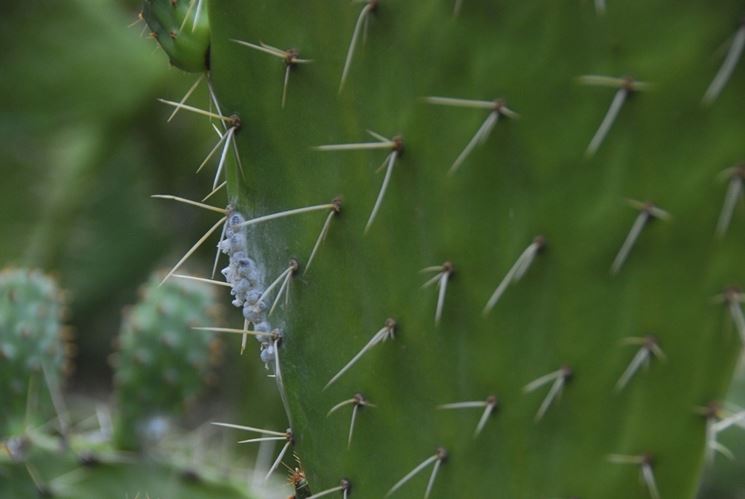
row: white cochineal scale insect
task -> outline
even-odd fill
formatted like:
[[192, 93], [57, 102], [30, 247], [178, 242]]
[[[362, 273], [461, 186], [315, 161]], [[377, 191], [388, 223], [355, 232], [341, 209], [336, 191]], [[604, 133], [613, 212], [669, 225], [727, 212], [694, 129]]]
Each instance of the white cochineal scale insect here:
[[[221, 272], [231, 287], [230, 293], [234, 298], [231, 304], [242, 309], [245, 322], [245, 330], [250, 323], [255, 333], [265, 333], [255, 336], [261, 344], [261, 359], [267, 367], [271, 366], [275, 360], [274, 343], [271, 334], [272, 328], [268, 320], [268, 304], [263, 298], [265, 291], [263, 284], [263, 274], [253, 259], [248, 256], [246, 233], [241, 224], [245, 223], [246, 219], [232, 208], [226, 220], [223, 237], [219, 243], [219, 250], [229, 256], [229, 264]], [[245, 347], [246, 335], [243, 336], [242, 351]]]

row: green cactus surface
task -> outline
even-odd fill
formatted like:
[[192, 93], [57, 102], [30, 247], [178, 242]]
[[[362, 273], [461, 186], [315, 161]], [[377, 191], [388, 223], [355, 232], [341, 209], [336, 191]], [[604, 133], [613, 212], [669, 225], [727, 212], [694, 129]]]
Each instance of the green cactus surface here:
[[212, 289], [205, 284], [184, 279], [175, 279], [160, 285], [161, 276], [154, 274], [141, 291], [141, 300], [134, 306], [127, 310], [118, 340], [118, 351], [114, 358], [115, 372], [114, 378], [117, 408], [116, 443], [123, 448], [136, 448], [150, 437], [156, 437], [166, 428], [168, 419], [182, 415], [184, 411], [204, 390], [210, 378], [210, 372], [219, 356], [220, 345], [216, 338], [191, 328], [214, 323], [215, 297]]
[[61, 324], [63, 309], [62, 295], [54, 280], [38, 271], [22, 269], [7, 269], [0, 272], [0, 399], [4, 408], [0, 412], [0, 436], [14, 435], [23, 431], [24, 425], [42, 423], [54, 415], [51, 391], [59, 391], [67, 369], [70, 348], [66, 338], [67, 334]]
[[339, 497], [525, 498], [682, 499], [694, 497], [707, 450], [707, 429], [716, 415], [707, 408], [724, 397], [745, 337], [739, 285], [745, 283], [741, 258], [745, 232], [745, 213], [725, 194], [742, 181], [733, 166], [743, 159], [745, 72], [735, 67], [715, 99], [702, 99], [726, 55], [719, 48], [741, 29], [742, 1], [669, 0], [492, 2], [474, 0], [256, 1], [224, 0], [210, 3], [210, 74], [229, 140], [235, 139], [241, 159], [227, 168], [227, 223], [221, 248], [231, 259], [225, 273], [244, 318], [260, 341], [262, 360], [274, 368], [288, 417], [272, 428], [302, 458], [311, 490]]
[[147, 0], [144, 4], [142, 15], [150, 29], [152, 35], [167, 54], [172, 65], [188, 72], [202, 72], [209, 68], [209, 55], [210, 35], [208, 15], [205, 6], [206, 2], [200, 0], [196, 2], [188, 0]]

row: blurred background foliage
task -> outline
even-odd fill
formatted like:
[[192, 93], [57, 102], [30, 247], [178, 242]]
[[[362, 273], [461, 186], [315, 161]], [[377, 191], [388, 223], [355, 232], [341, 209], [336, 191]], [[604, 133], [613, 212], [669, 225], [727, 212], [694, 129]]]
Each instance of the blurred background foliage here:
[[[149, 197], [153, 193], [172, 193], [199, 200], [209, 191], [213, 172], [207, 169], [195, 176], [195, 168], [215, 143], [214, 131], [185, 112], [166, 124], [170, 110], [156, 102], [157, 97], [179, 100], [196, 78], [171, 67], [137, 16], [141, 4], [139, 0], [67, 0], [63, 2], [29, 1], [0, 3], [0, 127], [0, 266], [27, 266], [53, 273], [70, 300], [67, 322], [72, 328], [77, 348], [74, 373], [68, 384], [68, 392], [109, 402], [112, 372], [108, 362], [113, 340], [119, 330], [123, 308], [137, 301], [137, 289], [154, 270], [173, 265], [213, 222], [215, 217], [193, 208]], [[268, 425], [282, 417], [274, 385], [251, 350], [239, 357], [237, 338], [227, 338], [225, 367], [209, 397], [196, 411], [192, 423], [231, 417]], [[208, 274], [214, 255], [214, 245], [206, 245], [187, 262], [186, 271]], [[240, 313], [226, 307], [220, 322], [233, 328], [241, 319]], [[201, 87], [191, 101], [206, 106], [207, 94]], [[214, 197], [215, 204], [226, 203], [222, 192]], [[253, 451], [245, 447], [242, 456]]]
[[[194, 169], [214, 144], [214, 134], [203, 121], [181, 114], [171, 124], [165, 123], [170, 110], [156, 102], [157, 97], [179, 100], [196, 78], [169, 67], [166, 57], [149, 38], [143, 22], [137, 22], [140, 0], [67, 0], [60, 2], [30, 0], [0, 2], [0, 217], [0, 266], [27, 266], [53, 273], [69, 297], [68, 323], [72, 328], [77, 342], [76, 370], [67, 387], [73, 398], [82, 396], [109, 402], [111, 371], [108, 360], [124, 306], [136, 302], [138, 288], [152, 271], [174, 263], [215, 219], [208, 214], [185, 206], [149, 198], [152, 193], [172, 193], [198, 200], [209, 190], [210, 170], [194, 175]], [[283, 416], [274, 385], [251, 351], [241, 359], [236, 338], [227, 338], [225, 365], [215, 388], [192, 417], [192, 424], [228, 417], [270, 427]], [[737, 457], [734, 463], [719, 455], [709, 470], [700, 496], [709, 499], [745, 498], [745, 444], [734, 434], [723, 441]], [[210, 244], [189, 259], [188, 270], [207, 274], [214, 254]], [[743, 369], [731, 393], [731, 403], [745, 406], [745, 373]], [[227, 308], [220, 322], [229, 327], [236, 327], [241, 318], [235, 310]], [[202, 87], [191, 99], [206, 106], [206, 91]], [[226, 203], [223, 192], [215, 197], [215, 204]], [[240, 448], [242, 456], [253, 450]]]

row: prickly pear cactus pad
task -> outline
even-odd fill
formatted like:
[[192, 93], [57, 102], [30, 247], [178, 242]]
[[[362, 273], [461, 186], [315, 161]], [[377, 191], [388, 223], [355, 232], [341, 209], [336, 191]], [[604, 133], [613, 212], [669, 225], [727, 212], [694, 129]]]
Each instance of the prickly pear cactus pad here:
[[168, 426], [169, 419], [181, 415], [186, 407], [204, 390], [219, 354], [218, 340], [192, 328], [214, 322], [215, 297], [212, 289], [204, 284], [183, 278], [175, 278], [161, 285], [162, 275], [154, 275], [142, 290], [140, 302], [127, 311], [118, 340], [118, 352], [114, 358], [118, 422], [116, 429], [116, 443], [125, 448], [134, 448], [150, 439], [157, 441]]
[[61, 324], [63, 309], [62, 295], [54, 280], [38, 271], [23, 269], [6, 269], [0, 272], [0, 398], [3, 408], [0, 412], [0, 436], [21, 434], [26, 426], [44, 422], [53, 416], [52, 394], [58, 393], [64, 379], [70, 348]]
[[[241, 156], [226, 169], [229, 208], [208, 232], [242, 236], [236, 249], [254, 265], [259, 296], [233, 304], [259, 306], [263, 330], [247, 314], [234, 320], [273, 349], [270, 363], [287, 410], [287, 419], [264, 431], [243, 420], [227, 431], [250, 431], [283, 444], [278, 462], [295, 450], [305, 465], [301, 492], [341, 497], [524, 498], [692, 498], [719, 413], [711, 408], [724, 396], [745, 336], [742, 253], [745, 233], [740, 170], [730, 168], [743, 160], [745, 73], [736, 64], [742, 49], [742, 1], [665, 0], [496, 2], [473, 0], [255, 1], [210, 1], [210, 78], [219, 107], [203, 113], [222, 122], [223, 162], [231, 139]], [[237, 280], [228, 278], [235, 300]]]

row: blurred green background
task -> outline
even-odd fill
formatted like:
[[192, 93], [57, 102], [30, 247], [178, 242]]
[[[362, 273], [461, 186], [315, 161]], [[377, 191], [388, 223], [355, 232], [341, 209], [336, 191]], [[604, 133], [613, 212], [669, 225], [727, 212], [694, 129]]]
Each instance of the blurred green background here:
[[[68, 324], [72, 327], [77, 343], [76, 368], [67, 388], [71, 395], [109, 402], [111, 370], [107, 360], [120, 325], [122, 309], [137, 300], [137, 289], [153, 271], [173, 264], [214, 221], [214, 216], [186, 206], [150, 198], [151, 193], [171, 193], [198, 200], [205, 195], [213, 173], [209, 168], [197, 175], [193, 172], [214, 143], [215, 135], [203, 121], [184, 114], [166, 124], [170, 109], [156, 102], [156, 97], [179, 100], [196, 78], [171, 68], [141, 22], [137, 23], [139, 0], [67, 0], [60, 2], [30, 0], [0, 3], [0, 203], [0, 266], [29, 266], [53, 273], [69, 297]], [[237, 338], [227, 338], [225, 363], [215, 388], [190, 419], [193, 426], [208, 420], [231, 418], [270, 428], [283, 417], [274, 385], [252, 351], [240, 358]], [[734, 463], [718, 455], [700, 495], [706, 499], [745, 498], [745, 440], [734, 428], [723, 441], [736, 455]], [[214, 245], [205, 245], [187, 264], [189, 271], [206, 273], [211, 266]], [[241, 318], [226, 302], [221, 326], [239, 327]], [[745, 406], [745, 376], [733, 386], [732, 401]], [[206, 106], [207, 96], [203, 85], [191, 100]], [[249, 456], [254, 450], [242, 446], [237, 452]], [[224, 193], [218, 194], [213, 203], [225, 203]]]

